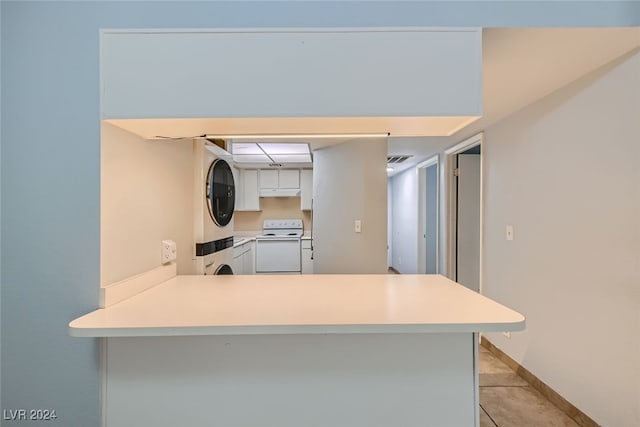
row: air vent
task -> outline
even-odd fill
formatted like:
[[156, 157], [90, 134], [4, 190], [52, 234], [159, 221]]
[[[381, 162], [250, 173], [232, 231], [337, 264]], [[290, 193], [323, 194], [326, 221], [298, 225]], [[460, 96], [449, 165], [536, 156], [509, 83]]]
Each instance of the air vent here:
[[410, 155], [392, 155], [387, 157], [387, 164], [398, 164], [403, 162], [412, 157], [414, 156]]

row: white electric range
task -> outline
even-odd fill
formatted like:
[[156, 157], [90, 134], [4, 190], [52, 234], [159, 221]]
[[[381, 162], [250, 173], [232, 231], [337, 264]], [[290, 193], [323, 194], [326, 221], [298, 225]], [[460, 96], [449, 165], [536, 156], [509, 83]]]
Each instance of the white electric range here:
[[270, 219], [263, 222], [263, 233], [256, 237], [256, 274], [301, 274], [301, 239], [304, 229], [302, 219]]

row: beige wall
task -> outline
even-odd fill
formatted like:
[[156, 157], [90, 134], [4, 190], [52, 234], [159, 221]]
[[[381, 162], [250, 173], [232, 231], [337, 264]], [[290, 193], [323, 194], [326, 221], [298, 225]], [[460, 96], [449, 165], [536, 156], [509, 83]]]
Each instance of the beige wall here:
[[179, 274], [189, 274], [192, 270], [193, 223], [192, 200], [193, 176], [192, 143], [188, 141], [148, 141], [109, 124], [103, 124], [101, 136], [101, 278], [99, 283], [103, 286], [152, 269], [161, 265], [161, 240], [168, 239], [176, 241], [178, 252], [177, 266]]
[[[313, 188], [314, 200], [314, 272], [325, 274], [382, 274], [387, 272], [387, 175], [386, 170], [387, 148], [387, 138], [357, 139], [315, 151], [314, 156]], [[361, 233], [355, 233], [354, 228], [354, 220], [361, 220]]]
[[234, 228], [236, 232], [260, 231], [263, 227], [263, 221], [266, 219], [303, 219], [305, 232], [311, 231], [311, 212], [300, 210], [300, 197], [265, 197], [260, 199], [260, 206], [262, 210], [257, 212], [246, 212], [236, 211], [234, 215]]
[[[526, 315], [528, 328], [508, 339], [501, 334], [489, 334], [490, 340], [601, 425], [610, 426], [640, 426], [640, 370], [640, 273], [638, 259], [640, 252], [640, 146], [638, 142], [640, 109], [640, 52], [626, 57], [568, 86], [487, 129], [484, 140], [485, 171], [484, 294]], [[508, 223], [514, 226], [514, 241], [505, 241], [505, 227]]]

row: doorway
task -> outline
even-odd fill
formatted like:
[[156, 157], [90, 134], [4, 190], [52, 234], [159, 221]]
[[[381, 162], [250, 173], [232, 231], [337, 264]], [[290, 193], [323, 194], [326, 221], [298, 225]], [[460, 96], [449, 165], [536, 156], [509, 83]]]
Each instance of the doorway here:
[[418, 272], [425, 274], [436, 274], [440, 271], [439, 266], [439, 173], [439, 156], [437, 155], [418, 165], [418, 178], [419, 182], [418, 186], [419, 198], [419, 236], [418, 259]]
[[447, 271], [450, 278], [476, 292], [482, 292], [482, 222], [483, 201], [482, 194], [482, 134], [478, 134], [445, 151], [448, 183], [447, 187], [448, 211], [447, 241], [449, 245]]

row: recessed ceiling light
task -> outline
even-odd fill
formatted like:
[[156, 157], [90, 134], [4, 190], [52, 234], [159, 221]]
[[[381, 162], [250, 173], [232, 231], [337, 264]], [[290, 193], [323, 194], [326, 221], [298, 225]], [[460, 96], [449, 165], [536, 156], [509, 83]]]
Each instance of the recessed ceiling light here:
[[262, 139], [303, 139], [332, 138], [378, 138], [391, 136], [389, 132], [383, 133], [369, 133], [337, 134], [241, 134], [215, 135], [209, 134], [205, 135], [205, 139], [251, 139], [255, 140]]
[[232, 142], [232, 152], [234, 161], [240, 163], [312, 163], [312, 159], [310, 149], [308, 143], [282, 143]]

